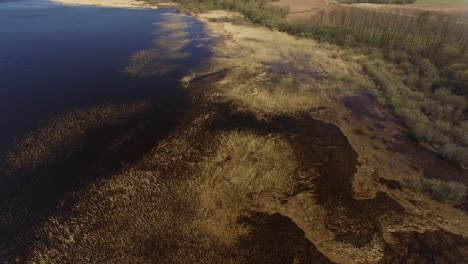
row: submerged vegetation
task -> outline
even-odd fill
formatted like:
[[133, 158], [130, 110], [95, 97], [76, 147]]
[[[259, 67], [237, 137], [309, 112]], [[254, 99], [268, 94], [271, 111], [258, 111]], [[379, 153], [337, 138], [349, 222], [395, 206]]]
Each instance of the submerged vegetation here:
[[141, 102], [141, 103], [118, 105], [107, 104], [78, 110], [51, 118], [43, 127], [26, 135], [7, 153], [6, 158], [7, 164], [14, 170], [18, 170], [30, 168], [36, 168], [51, 164], [59, 159], [64, 159], [68, 157], [81, 147], [82, 143], [91, 130], [108, 125], [112, 125], [124, 122], [135, 116], [136, 114], [143, 113], [151, 109], [151, 104], [147, 102]]
[[150, 77], [156, 77], [165, 75], [178, 69], [177, 61], [189, 57], [188, 53], [184, 52], [184, 49], [189, 42], [186, 30], [188, 26], [185, 24], [180, 22], [181, 17], [173, 15], [166, 15], [164, 22], [157, 23], [158, 29], [154, 34], [164, 34], [167, 38], [155, 40], [151, 48], [139, 51], [134, 54], [130, 57], [129, 64], [124, 70], [125, 73], [139, 78]]
[[329, 42], [353, 49], [357, 52], [368, 56], [358, 61], [367, 73], [380, 88], [380, 101], [391, 106], [418, 139], [431, 143], [440, 153], [462, 165], [468, 165], [468, 125], [467, 120], [468, 74], [468, 26], [465, 21], [458, 18], [437, 14], [423, 13], [412, 16], [351, 7], [338, 8], [329, 12], [321, 11], [309, 19], [301, 21], [287, 21], [288, 10], [284, 8], [274, 7], [262, 1], [205, 0], [199, 1], [181, 0], [180, 10], [197, 12], [205, 10], [221, 9], [239, 12], [248, 20], [257, 24], [289, 33], [296, 36], [308, 37]]

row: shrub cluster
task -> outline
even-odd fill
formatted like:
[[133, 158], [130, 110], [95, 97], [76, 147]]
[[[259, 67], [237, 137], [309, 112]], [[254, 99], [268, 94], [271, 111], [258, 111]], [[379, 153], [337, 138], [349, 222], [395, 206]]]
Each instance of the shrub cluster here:
[[[442, 87], [435, 90], [426, 92], [416, 89], [411, 89], [390, 72], [386, 71], [383, 65], [375, 64], [367, 64], [363, 67], [366, 72], [378, 85], [382, 91], [381, 97], [384, 102], [392, 106], [397, 116], [402, 119], [405, 123], [412, 131], [415, 137], [423, 141], [429, 142], [435, 147], [446, 157], [463, 165], [468, 165], [468, 121], [464, 120], [464, 116], [467, 108], [466, 100], [463, 96], [456, 95], [446, 88]], [[407, 78], [412, 78], [410, 74]]]
[[424, 178], [418, 179], [412, 179], [408, 178], [404, 180], [404, 185], [413, 192], [422, 193], [429, 196], [438, 201], [445, 203], [453, 204], [458, 202], [465, 196], [466, 192], [466, 188], [463, 184], [455, 182], [446, 182], [438, 180], [428, 179]]

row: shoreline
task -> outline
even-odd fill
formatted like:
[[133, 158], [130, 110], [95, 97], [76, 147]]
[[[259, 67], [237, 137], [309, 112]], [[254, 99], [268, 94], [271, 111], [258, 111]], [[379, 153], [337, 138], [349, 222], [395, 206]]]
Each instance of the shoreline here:
[[[77, 191], [64, 199], [64, 204], [73, 202], [70, 214], [51, 217], [34, 230], [38, 235], [27, 256], [29, 262], [83, 262], [107, 260], [111, 262], [226, 262], [230, 252], [241, 253], [232, 263], [256, 262], [285, 256], [296, 259], [329, 261], [339, 263], [371, 263], [388, 262], [394, 259], [420, 259], [422, 250], [409, 246], [416, 243], [444, 260], [443, 254], [463, 254], [463, 248], [454, 242], [445, 247], [446, 241], [464, 241], [468, 235], [465, 212], [449, 205], [438, 202], [427, 195], [410, 191], [404, 184], [407, 177], [417, 180], [423, 179], [429, 170], [442, 180], [453, 180], [458, 174], [449, 170], [443, 162], [432, 164], [432, 155], [409, 138], [408, 132], [394, 116], [390, 109], [375, 102], [372, 95], [378, 88], [367, 76], [359, 62], [361, 55], [335, 45], [296, 37], [276, 30], [230, 22], [240, 18], [236, 12], [211, 11], [192, 16], [203, 23], [210, 39], [219, 41], [211, 47], [212, 55], [181, 80], [190, 100], [190, 111], [167, 137], [156, 140], [134, 164], [124, 166], [117, 172]], [[179, 47], [188, 24], [178, 16], [167, 16], [164, 24], [171, 40], [166, 51]], [[136, 6], [137, 1], [102, 1], [96, 6], [123, 8], [146, 8]], [[96, 5], [94, 0], [53, 0], [70, 5]], [[146, 69], [157, 56], [151, 57], [143, 63], [129, 67], [131, 73]], [[250, 252], [239, 245], [256, 246]], [[303, 246], [309, 249], [304, 257], [301, 252]], [[444, 243], [424, 244], [437, 239]]]
[[144, 1], [130, 0], [51, 0], [52, 2], [65, 5], [76, 6], [88, 6], [105, 7], [118, 8], [141, 9], [157, 9], [163, 6], [173, 6], [169, 3], [163, 3], [156, 5], [151, 5]]

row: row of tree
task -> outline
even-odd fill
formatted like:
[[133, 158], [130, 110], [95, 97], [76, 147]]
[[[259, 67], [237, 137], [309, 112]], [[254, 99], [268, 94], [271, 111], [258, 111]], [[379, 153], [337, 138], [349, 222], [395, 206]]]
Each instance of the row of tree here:
[[[327, 12], [322, 11], [313, 16], [306, 23], [313, 31], [319, 29], [327, 39], [340, 44], [351, 46], [359, 46], [366, 45], [378, 48], [382, 50], [398, 63], [410, 62], [420, 69], [428, 68], [428, 63], [437, 69], [435, 73], [441, 74], [443, 86], [448, 86], [458, 94], [468, 96], [466, 64], [466, 58], [468, 50], [468, 22], [459, 17], [428, 13], [426, 12], [413, 15], [392, 13], [353, 7], [344, 7]], [[435, 83], [429, 84], [425, 84], [418, 88], [427, 89]], [[421, 58], [429, 60], [421, 64]], [[396, 52], [400, 52], [399, 56], [394, 56]]]
[[400, 71], [389, 74], [383, 65], [365, 64], [366, 71], [379, 85], [383, 90], [382, 94], [386, 102], [394, 108], [395, 112], [412, 130], [417, 138], [431, 143], [446, 157], [468, 166], [468, 110], [467, 106], [468, 92], [468, 22], [460, 17], [423, 12], [418, 14], [399, 14], [354, 7], [343, 7], [328, 12], [322, 11], [301, 24], [302, 32], [311, 32], [312, 37], [319, 38], [342, 45], [354, 47], [364, 50], [376, 48], [382, 52], [386, 60], [392, 62]]

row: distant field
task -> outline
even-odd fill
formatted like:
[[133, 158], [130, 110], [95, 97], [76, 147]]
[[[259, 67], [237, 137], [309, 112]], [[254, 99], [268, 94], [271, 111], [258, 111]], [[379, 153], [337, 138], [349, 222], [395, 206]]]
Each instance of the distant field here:
[[449, 5], [450, 4], [464, 4], [468, 5], [468, 0], [417, 0], [416, 3], [421, 4], [439, 4], [437, 5], [445, 4]]
[[326, 5], [327, 3], [323, 0], [280, 0], [276, 2], [272, 2], [273, 5], [280, 6], [287, 6], [289, 7], [291, 12], [302, 12], [315, 9], [320, 8]]
[[[468, 0], [418, 0], [413, 4], [400, 5], [398, 4], [371, 4], [367, 3], [357, 4], [361, 7], [372, 8], [377, 8], [381, 10], [404, 12], [412, 14], [424, 11], [446, 13], [444, 14], [458, 15], [468, 17]], [[309, 18], [319, 11], [330, 11], [341, 7], [334, 4], [327, 5], [327, 2], [323, 0], [280, 0], [270, 3], [277, 6], [288, 6], [290, 9], [289, 19], [300, 19]]]
[[379, 8], [397, 11], [410, 12], [427, 11], [434, 12], [438, 12], [447, 14], [463, 16], [468, 18], [468, 0], [417, 0], [416, 4], [404, 5], [379, 5]]

